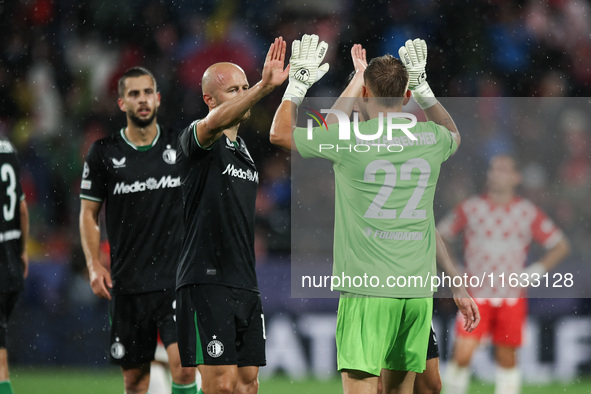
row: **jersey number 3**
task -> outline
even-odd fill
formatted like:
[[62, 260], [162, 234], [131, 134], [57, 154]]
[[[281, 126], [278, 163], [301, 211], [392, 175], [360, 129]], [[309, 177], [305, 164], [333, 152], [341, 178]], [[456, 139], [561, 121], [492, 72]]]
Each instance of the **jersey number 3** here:
[[[364, 217], [374, 219], [397, 219], [397, 209], [382, 209], [389, 198], [396, 184], [397, 178], [397, 171], [394, 165], [390, 162], [386, 160], [376, 160], [369, 163], [366, 168], [364, 175], [364, 182], [375, 182], [377, 172], [381, 170], [385, 172], [384, 182], [382, 186], [365, 213]], [[420, 172], [417, 185], [408, 201], [400, 214], [399, 218], [406, 219], [426, 219], [426, 210], [417, 208], [427, 186], [431, 171], [430, 165], [426, 160], [419, 158], [415, 158], [409, 160], [402, 164], [400, 171], [400, 180], [410, 180], [413, 168], [418, 168]]]
[[9, 199], [8, 204], [3, 205], [2, 209], [5, 222], [11, 221], [14, 217], [16, 204], [17, 200], [16, 189], [16, 176], [15, 172], [13, 168], [9, 163], [4, 163], [0, 169], [0, 177], [3, 182], [7, 182], [8, 184], [6, 188], [6, 195]]

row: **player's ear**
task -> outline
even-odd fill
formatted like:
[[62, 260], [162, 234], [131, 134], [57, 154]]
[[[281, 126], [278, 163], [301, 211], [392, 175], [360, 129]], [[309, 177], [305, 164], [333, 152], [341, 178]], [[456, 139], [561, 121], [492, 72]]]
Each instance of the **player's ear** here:
[[156, 97], [156, 107], [159, 107], [160, 105], [161, 100], [161, 96], [160, 92], [157, 92], [156, 95], [157, 99]]
[[403, 102], [403, 106], [406, 106], [410, 100], [410, 99], [412, 95], [411, 91], [408, 89], [407, 89], [404, 96]]
[[127, 112], [127, 109], [124, 101], [120, 96], [117, 101], [119, 107], [122, 112]]
[[367, 102], [367, 98], [370, 97], [369, 90], [364, 84], [362, 87], [361, 97], [362, 97], [364, 102]]
[[209, 108], [210, 110], [216, 107], [216, 103], [214, 98], [210, 94], [206, 93], [203, 94], [203, 99], [205, 103]]

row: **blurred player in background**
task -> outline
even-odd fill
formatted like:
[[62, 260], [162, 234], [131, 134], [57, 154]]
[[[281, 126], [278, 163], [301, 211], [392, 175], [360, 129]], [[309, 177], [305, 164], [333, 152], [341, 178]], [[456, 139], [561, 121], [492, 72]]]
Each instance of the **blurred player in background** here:
[[[394, 129], [391, 141], [382, 136], [370, 149], [361, 153], [345, 149], [321, 149], [330, 146], [351, 146], [356, 142], [355, 137], [343, 140], [337, 123], [313, 129], [311, 139], [306, 128], [296, 128], [297, 110], [309, 88], [327, 72], [328, 64], [321, 65], [328, 46], [315, 35], [304, 35], [301, 41], [294, 41], [290, 61], [289, 83], [282, 102], [276, 113], [271, 130], [271, 142], [287, 149], [298, 150], [303, 157], [321, 157], [332, 161], [335, 174], [335, 235], [333, 275], [354, 277], [375, 276], [384, 280], [388, 276], [406, 277], [435, 275], [436, 240], [433, 213], [433, 197], [441, 163], [454, 153], [461, 139], [452, 118], [436, 99], [425, 80], [426, 46], [423, 40], [407, 41], [403, 61], [388, 55], [373, 59], [362, 73], [355, 60], [356, 75], [340, 97], [362, 97], [370, 120], [359, 124], [360, 134], [375, 134], [379, 112], [400, 112], [411, 96], [410, 88], [429, 121], [409, 128], [421, 141], [392, 152], [385, 146], [392, 146], [394, 138], [405, 138], [401, 128]], [[333, 288], [341, 293], [337, 321], [337, 359], [345, 393], [376, 393], [381, 374], [385, 393], [412, 393], [416, 373], [425, 371], [432, 310], [432, 290], [418, 286], [406, 288], [376, 287], [357, 287], [344, 284]], [[420, 235], [415, 238], [396, 241], [379, 238], [376, 234], [408, 234], [409, 230]], [[472, 309], [466, 306], [466, 327], [473, 325]], [[355, 103], [352, 99], [334, 105], [349, 105], [349, 115]], [[408, 119], [395, 119], [393, 123], [400, 125], [409, 124]], [[420, 188], [420, 196], [416, 197], [416, 188]], [[424, 133], [434, 138], [423, 139]]]
[[7, 334], [8, 320], [17, 300], [18, 294], [24, 287], [24, 281], [28, 273], [28, 256], [26, 250], [26, 245], [29, 229], [29, 216], [24, 194], [20, 182], [20, 170], [15, 150], [11, 143], [5, 137], [0, 137], [0, 276], [0, 394], [13, 394], [12, 388], [9, 378], [7, 348]]
[[[569, 244], [562, 232], [542, 211], [531, 202], [516, 195], [515, 191], [521, 180], [515, 159], [507, 155], [499, 155], [491, 158], [487, 175], [487, 192], [483, 195], [471, 197], [460, 204], [440, 222], [438, 228], [443, 238], [449, 241], [462, 231], [464, 236], [464, 258], [467, 274], [480, 276], [483, 272], [499, 274], [504, 272], [506, 279], [512, 274], [519, 275], [530, 283], [534, 283], [537, 277], [542, 283], [541, 276], [555, 266], [569, 254]], [[524, 294], [523, 288], [501, 287], [498, 281], [499, 286], [492, 288], [472, 289], [472, 295], [476, 299], [481, 315], [481, 325], [470, 334], [456, 328], [457, 339], [454, 346], [453, 359], [449, 366], [444, 388], [447, 394], [462, 394], [468, 392], [471, 358], [483, 336], [490, 335], [495, 349], [495, 359], [498, 365], [496, 376], [496, 393], [509, 394], [519, 393], [521, 384], [520, 373], [517, 366], [516, 352], [522, 341], [522, 331], [527, 312], [527, 299], [523, 298]], [[548, 252], [539, 260], [525, 269], [527, 253], [532, 240], [544, 246]]]
[[[166, 347], [172, 374], [172, 393], [197, 393], [194, 368], [182, 368], [178, 351], [174, 304], [175, 276], [183, 230], [182, 219], [180, 180], [176, 164], [176, 142], [178, 134], [171, 129], [161, 128], [156, 119], [160, 98], [154, 77], [147, 69], [137, 67], [126, 71], [119, 81], [119, 108], [126, 113], [127, 125], [118, 132], [93, 144], [86, 158], [81, 188], [80, 234], [93, 291], [98, 297], [109, 299], [109, 314], [111, 325], [110, 361], [121, 366], [126, 393], [147, 393], [150, 376], [150, 363], [154, 358], [158, 333]], [[111, 255], [110, 271], [100, 261], [100, 240], [99, 213], [104, 202], [106, 206], [106, 223]]]
[[261, 81], [251, 87], [243, 70], [233, 63], [216, 63], [206, 70], [202, 79], [203, 98], [210, 110], [206, 117], [195, 121], [180, 133], [178, 148], [178, 166], [181, 176], [183, 193], [185, 232], [177, 278], [177, 318], [182, 364], [186, 366], [198, 366], [202, 377], [203, 393], [257, 393], [259, 367], [266, 364], [264, 318], [255, 269], [254, 236], [255, 203], [258, 184], [258, 172], [243, 139], [237, 135], [240, 124], [250, 118], [250, 108], [286, 80], [289, 71], [284, 69], [285, 43], [280, 36], [271, 44], [263, 68]]
[[[363, 72], [367, 67], [366, 52], [360, 44], [355, 44], [351, 50], [353, 65], [355, 70], [349, 75], [347, 88], [336, 102], [332, 109], [340, 109], [348, 115], [350, 110], [356, 111], [359, 121], [365, 122], [369, 117], [363, 100], [353, 100], [347, 95], [361, 93], [362, 79]], [[431, 325], [428, 344], [425, 371], [416, 375], [413, 391], [414, 394], [438, 394], [441, 390], [442, 385], [439, 367], [439, 351], [436, 333]], [[473, 324], [464, 329], [473, 330], [479, 324], [480, 318], [477, 306], [467, 293], [464, 287], [459, 288], [453, 288], [453, 298], [461, 312], [471, 308], [474, 319]], [[449, 276], [457, 276], [457, 271], [448, 253], [440, 234], [436, 230], [436, 260], [441, 269]], [[329, 117], [326, 122], [330, 124], [336, 121], [335, 117]], [[378, 385], [378, 393], [382, 392], [381, 378]], [[353, 107], [347, 102], [354, 101]]]

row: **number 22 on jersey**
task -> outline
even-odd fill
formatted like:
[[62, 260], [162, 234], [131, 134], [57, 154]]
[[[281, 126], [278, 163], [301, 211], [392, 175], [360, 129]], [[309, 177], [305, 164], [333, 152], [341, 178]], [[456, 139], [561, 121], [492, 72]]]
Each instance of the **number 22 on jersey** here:
[[375, 182], [378, 171], [384, 171], [385, 175], [383, 184], [364, 215], [364, 217], [372, 219], [426, 219], [426, 210], [417, 208], [427, 186], [431, 171], [429, 163], [425, 160], [421, 158], [413, 158], [402, 164], [400, 168], [400, 180], [411, 180], [412, 169], [418, 168], [420, 172], [416, 187], [399, 216], [397, 216], [397, 209], [384, 209], [383, 207], [389, 199], [392, 192], [395, 188], [398, 176], [398, 172], [394, 164], [386, 160], [376, 160], [369, 163], [365, 169], [364, 178], [364, 182]]

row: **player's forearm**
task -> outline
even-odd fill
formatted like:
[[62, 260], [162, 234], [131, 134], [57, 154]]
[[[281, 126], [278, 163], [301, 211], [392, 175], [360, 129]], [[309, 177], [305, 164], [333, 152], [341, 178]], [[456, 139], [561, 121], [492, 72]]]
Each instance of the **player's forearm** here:
[[538, 262], [542, 264], [547, 271], [549, 271], [559, 264], [563, 260], [570, 254], [570, 244], [567, 238], [563, 236], [563, 238], [551, 249], [541, 258]]
[[289, 150], [297, 150], [295, 145], [292, 141], [293, 130], [295, 129], [297, 110], [297, 105], [288, 100], [283, 100], [276, 112], [270, 130], [270, 142], [273, 144]]
[[[363, 73], [357, 73], [351, 80], [348, 85], [335, 102], [331, 109], [339, 110], [344, 113], [348, 116], [350, 116], [352, 112], [357, 98], [361, 96], [362, 89], [363, 85]], [[337, 116], [333, 114], [329, 114], [326, 118], [327, 125], [339, 122]]]
[[[200, 122], [198, 127], [206, 127], [204, 140], [217, 139], [225, 129], [227, 129], [238, 124], [246, 113], [261, 99], [270, 93], [274, 89], [273, 86], [263, 84], [260, 82], [242, 94], [232, 99], [221, 104], [209, 112], [207, 116]], [[209, 145], [208, 141], [199, 141]]]
[[[448, 252], [445, 242], [437, 230], [435, 231], [436, 243], [436, 259], [437, 263], [441, 269], [444, 273], [451, 277], [456, 277], [460, 275], [451, 257]], [[462, 286], [458, 287], [453, 287], [451, 290], [455, 297], [463, 297], [467, 296], [467, 290]]]
[[437, 230], [435, 231], [436, 238], [436, 257], [437, 263], [443, 271], [447, 274], [451, 276], [457, 276], [458, 272], [451, 259], [448, 252], [445, 244], [442, 238]]
[[461, 141], [460, 134], [455, 123], [450, 115], [447, 111], [441, 104], [442, 103], [437, 102], [436, 104], [430, 107], [423, 110], [428, 121], [432, 121], [437, 124], [445, 127], [455, 136], [458, 147]]
[[27, 205], [25, 200], [21, 200], [19, 208], [20, 213], [21, 233], [21, 253], [26, 253], [26, 246], [28, 241], [29, 231], [29, 214]]
[[98, 215], [96, 215], [92, 212], [82, 210], [80, 214], [80, 231], [81, 243], [86, 260], [88, 270], [91, 272], [94, 268], [94, 264], [100, 264], [100, 230], [98, 222]]

